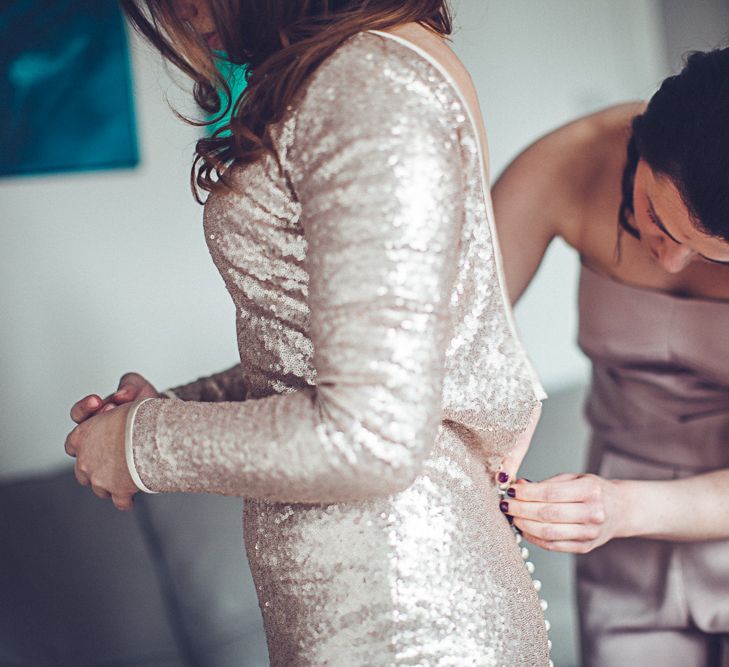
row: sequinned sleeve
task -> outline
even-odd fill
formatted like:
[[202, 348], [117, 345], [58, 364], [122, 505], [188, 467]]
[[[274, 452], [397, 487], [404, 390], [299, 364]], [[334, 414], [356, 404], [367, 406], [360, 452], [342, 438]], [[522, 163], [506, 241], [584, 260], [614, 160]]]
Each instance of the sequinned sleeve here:
[[293, 195], [301, 204], [301, 222], [307, 242], [306, 268], [309, 276], [310, 335], [314, 351], [316, 386], [240, 403], [203, 403], [148, 399], [131, 412], [131, 462], [147, 490], [170, 492], [207, 492], [288, 502], [335, 502], [389, 495], [411, 485], [435, 441], [440, 420], [445, 353], [452, 331], [449, 303], [454, 284], [463, 214], [462, 158], [454, 118], [457, 111], [437, 93], [435, 69], [403, 75], [403, 67], [388, 68], [386, 57], [353, 61], [336, 53], [316, 72], [293, 116], [289, 141], [280, 151], [282, 168], [287, 169]]
[[228, 401], [244, 401], [246, 396], [246, 386], [244, 376], [240, 364], [236, 364], [235, 366], [215, 374], [199, 378], [195, 381], [168, 389], [165, 393], [172, 397], [185, 401], [213, 402]]

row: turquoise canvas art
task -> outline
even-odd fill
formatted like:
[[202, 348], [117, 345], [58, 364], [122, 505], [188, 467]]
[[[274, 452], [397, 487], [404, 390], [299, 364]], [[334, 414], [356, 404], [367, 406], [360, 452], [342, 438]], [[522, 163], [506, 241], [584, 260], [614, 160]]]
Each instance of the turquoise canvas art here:
[[139, 162], [127, 41], [123, 18], [115, 0], [14, 0], [0, 3], [0, 133], [0, 176], [20, 175], [55, 172], [123, 168], [133, 167]]

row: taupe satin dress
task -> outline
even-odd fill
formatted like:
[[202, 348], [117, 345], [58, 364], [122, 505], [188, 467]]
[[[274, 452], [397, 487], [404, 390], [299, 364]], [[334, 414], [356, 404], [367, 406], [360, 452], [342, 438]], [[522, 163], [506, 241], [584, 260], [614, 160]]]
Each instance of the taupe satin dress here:
[[[608, 478], [623, 479], [669, 480], [729, 466], [729, 302], [675, 296], [619, 283], [583, 266], [579, 291], [580, 346], [593, 362], [593, 374], [586, 412], [592, 431], [590, 470]], [[729, 635], [729, 542], [679, 543], [641, 539], [617, 539], [577, 560], [584, 667], [641, 664], [686, 667], [729, 664], [729, 652], [720, 657], [723, 635]]]
[[543, 395], [513, 328], [505, 296], [475, 126], [459, 92], [442, 68], [413, 46], [389, 35], [364, 33], [347, 40], [314, 74], [284, 120], [273, 129], [273, 153], [233, 173], [236, 190], [212, 195], [205, 206], [204, 227], [209, 250], [235, 303], [241, 363], [228, 371], [174, 390], [180, 400], [152, 399], [137, 405], [128, 423], [128, 459], [139, 486], [152, 491], [211, 492], [245, 497], [244, 538], [274, 665], [515, 665], [542, 666], [548, 663], [547, 636], [538, 598], [499, 504], [494, 468], [525, 427]]

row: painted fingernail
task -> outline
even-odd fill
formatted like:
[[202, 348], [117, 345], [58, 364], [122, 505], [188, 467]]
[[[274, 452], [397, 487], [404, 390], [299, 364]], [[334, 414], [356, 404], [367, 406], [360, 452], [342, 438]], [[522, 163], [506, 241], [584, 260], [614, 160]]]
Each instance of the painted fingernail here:
[[508, 473], [501, 471], [503, 472], [499, 472], [497, 478], [499, 483], [503, 484], [507, 482], [509, 478], [509, 477]]
[[500, 509], [503, 513], [508, 513], [509, 507], [509, 503], [506, 501], [501, 501], [499, 505]]
[[515, 498], [516, 494], [516, 490], [512, 487], [511, 487], [507, 489], [506, 494], [510, 497]]
[[[506, 517], [509, 523], [509, 524], [513, 524], [514, 519], [513, 516], [507, 514]], [[518, 527], [517, 530], [519, 530]]]
[[97, 398], [93, 397], [89, 399], [88, 400], [87, 405], [91, 408], [96, 408], [99, 404], [99, 402]]

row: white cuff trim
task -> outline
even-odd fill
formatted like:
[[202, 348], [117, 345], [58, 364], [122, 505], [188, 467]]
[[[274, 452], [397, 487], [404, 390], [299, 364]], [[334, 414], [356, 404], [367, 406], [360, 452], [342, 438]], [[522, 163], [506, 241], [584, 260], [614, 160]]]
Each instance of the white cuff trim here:
[[153, 494], [158, 493], [147, 488], [142, 481], [136, 469], [133, 456], [132, 438], [134, 423], [137, 411], [140, 406], [152, 398], [148, 398], [140, 401], [130, 409], [127, 418], [125, 432], [125, 452], [127, 467], [134, 484], [142, 491], [149, 494]]
[[162, 391], [161, 394], [171, 399], [175, 399], [180, 400], [178, 396], [170, 389], [164, 391]]

